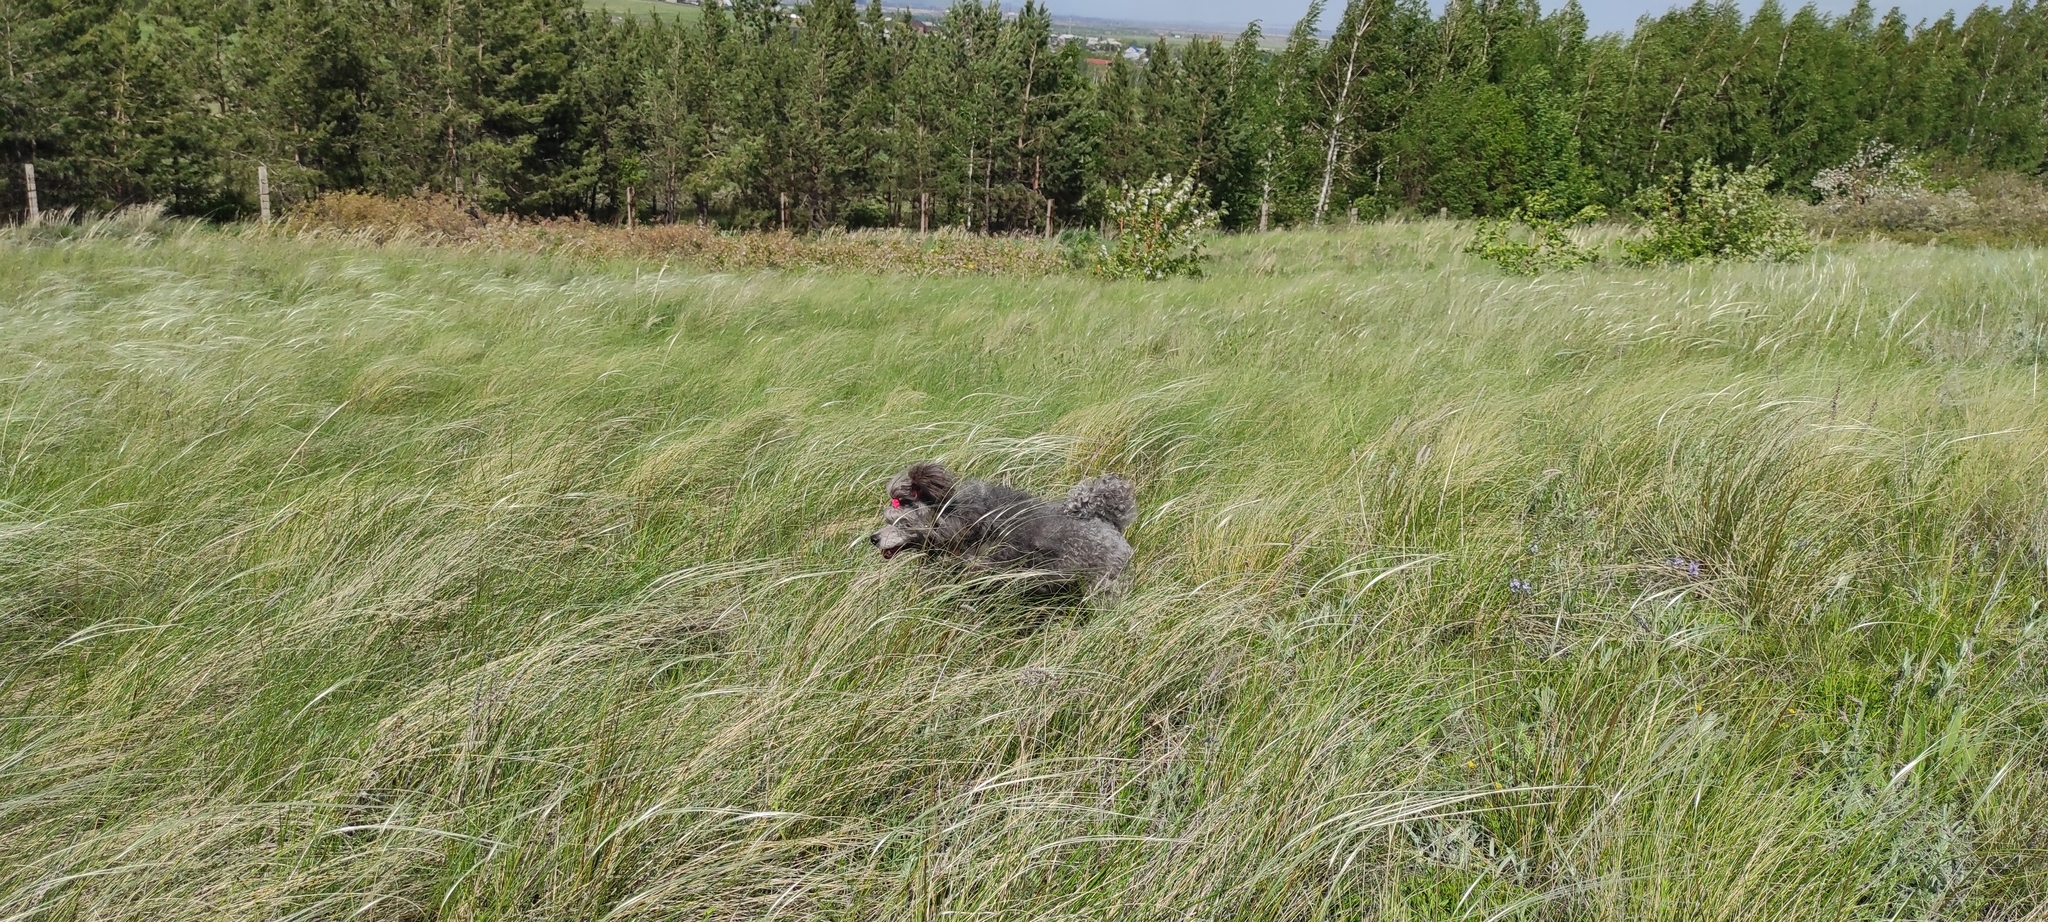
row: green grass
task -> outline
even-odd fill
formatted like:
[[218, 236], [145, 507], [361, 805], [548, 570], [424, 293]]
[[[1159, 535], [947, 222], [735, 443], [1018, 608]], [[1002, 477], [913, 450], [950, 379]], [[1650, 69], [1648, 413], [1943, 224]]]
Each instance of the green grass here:
[[[2039, 364], [2048, 316], [2048, 264], [2040, 252], [1831, 245], [1803, 264], [1503, 277], [1459, 252], [1470, 229], [1446, 222], [1222, 239], [1209, 280], [1157, 284], [836, 274], [705, 274], [649, 264], [367, 247], [113, 222], [92, 233], [8, 232], [0, 252], [0, 919], [1403, 919], [1592, 920], [2041, 919], [2048, 890], [2048, 524]], [[865, 547], [886, 476], [923, 457], [1048, 491], [1109, 468], [1141, 484], [1135, 590], [1111, 608], [1031, 612], [957, 588], [908, 557], [884, 564]]]
[[667, 2], [663, 0], [584, 0], [585, 9], [603, 11], [622, 16], [639, 17], [651, 16], [665, 21], [696, 22], [702, 18], [702, 5], [690, 5]]

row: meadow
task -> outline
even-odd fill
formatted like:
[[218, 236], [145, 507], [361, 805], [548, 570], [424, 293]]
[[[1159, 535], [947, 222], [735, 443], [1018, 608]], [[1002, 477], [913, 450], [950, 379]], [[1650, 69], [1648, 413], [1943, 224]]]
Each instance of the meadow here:
[[606, 13], [618, 17], [645, 19], [650, 18], [666, 22], [694, 23], [702, 20], [703, 9], [701, 4], [690, 5], [660, 0], [583, 0], [583, 7], [587, 10]]
[[[1218, 238], [1208, 279], [1150, 284], [1085, 278], [692, 269], [658, 261], [377, 245], [138, 220], [70, 234], [0, 231], [0, 919], [725, 919], [2048, 920], [2048, 431], [2039, 368], [2048, 351], [2048, 264], [2041, 252], [1833, 242], [1798, 264], [1590, 270], [1511, 279], [1459, 252], [1470, 225], [1432, 221]], [[908, 554], [885, 564], [866, 545], [887, 476], [926, 458], [1047, 492], [1108, 469], [1140, 485], [1135, 589], [1109, 607], [1028, 606], [955, 584]]]

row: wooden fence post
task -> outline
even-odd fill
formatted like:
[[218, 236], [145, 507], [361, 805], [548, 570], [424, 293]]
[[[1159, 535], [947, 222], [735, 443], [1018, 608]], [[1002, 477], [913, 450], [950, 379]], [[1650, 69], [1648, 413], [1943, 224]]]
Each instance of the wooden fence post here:
[[787, 233], [788, 229], [788, 197], [786, 193], [779, 194], [780, 210], [780, 224], [782, 232]]
[[1054, 205], [1053, 200], [1048, 197], [1046, 198], [1045, 225], [1044, 236], [1049, 239], [1053, 236], [1053, 221]]
[[920, 196], [919, 212], [920, 220], [920, 233], [929, 233], [929, 199], [931, 195], [927, 192], [922, 192]]
[[271, 223], [272, 215], [270, 189], [267, 168], [267, 164], [259, 164], [257, 173], [259, 200], [259, 211], [261, 224], [267, 225]]
[[627, 213], [629, 231], [635, 229], [637, 224], [635, 208], [635, 191], [633, 186], [629, 184], [626, 188], [626, 200], [625, 205]]
[[39, 222], [40, 216], [37, 188], [33, 164], [23, 163], [26, 181], [27, 207], [28, 222], [32, 224]]

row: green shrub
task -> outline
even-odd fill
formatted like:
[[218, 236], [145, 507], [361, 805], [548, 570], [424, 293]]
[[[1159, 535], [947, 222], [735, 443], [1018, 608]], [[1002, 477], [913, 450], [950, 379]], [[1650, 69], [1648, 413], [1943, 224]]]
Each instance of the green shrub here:
[[1138, 188], [1124, 186], [1119, 197], [1107, 206], [1115, 237], [1101, 247], [1095, 271], [1104, 277], [1156, 280], [1177, 276], [1200, 278], [1203, 257], [1199, 236], [1203, 230], [1216, 224], [1219, 214], [1208, 206], [1208, 193], [1189, 175], [1177, 181], [1170, 175], [1156, 177]]
[[1807, 254], [1813, 246], [1797, 219], [1770, 197], [1767, 188], [1773, 177], [1769, 170], [1754, 165], [1740, 171], [1718, 167], [1702, 158], [1682, 177], [1670, 177], [1655, 187], [1646, 189], [1631, 200], [1632, 207], [1649, 218], [1649, 235], [1623, 244], [1628, 261], [1639, 264], [1680, 263], [1702, 260], [1730, 261], [1791, 260]]
[[[1529, 195], [1522, 206], [1513, 210], [1507, 220], [1487, 219], [1480, 222], [1475, 239], [1466, 247], [1466, 251], [1489, 261], [1510, 273], [1532, 275], [1597, 262], [1598, 253], [1573, 243], [1566, 230], [1570, 227], [1600, 219], [1606, 211], [1598, 205], [1588, 205], [1566, 215], [1566, 203], [1545, 192], [1536, 192]], [[1515, 223], [1527, 227], [1526, 236], [1513, 233]]]
[[1100, 263], [1105, 238], [1094, 229], [1082, 227], [1062, 229], [1056, 238], [1062, 259], [1068, 268], [1076, 270], [1091, 270]]

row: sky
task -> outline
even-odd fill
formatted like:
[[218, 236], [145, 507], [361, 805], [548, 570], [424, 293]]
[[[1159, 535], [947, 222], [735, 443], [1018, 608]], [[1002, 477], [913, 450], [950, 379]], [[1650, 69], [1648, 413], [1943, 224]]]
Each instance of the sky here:
[[[1285, 34], [1308, 6], [1308, 0], [1049, 0], [1048, 5], [1054, 14], [1124, 20], [1239, 26], [1254, 18], [1261, 21], [1267, 34]], [[1579, 0], [1587, 14], [1592, 32], [1629, 31], [1639, 16], [1660, 14], [1683, 0]], [[1934, 20], [1954, 5], [1940, 0], [1872, 0], [1880, 15], [1896, 4], [1910, 20]], [[1815, 0], [1815, 5], [1824, 12], [1839, 13], [1850, 9], [1854, 0]], [[1328, 0], [1324, 26], [1327, 30], [1341, 12], [1343, 0]], [[1758, 0], [1740, 0], [1744, 11], [1754, 11]], [[1804, 0], [1779, 0], [1789, 10], [1797, 8]], [[1561, 5], [1565, 0], [1543, 0], [1545, 11]]]

